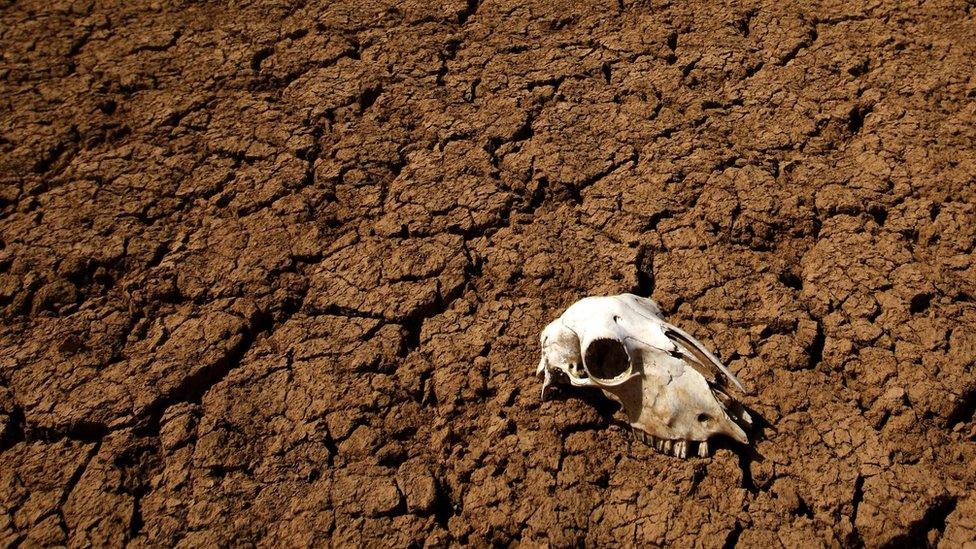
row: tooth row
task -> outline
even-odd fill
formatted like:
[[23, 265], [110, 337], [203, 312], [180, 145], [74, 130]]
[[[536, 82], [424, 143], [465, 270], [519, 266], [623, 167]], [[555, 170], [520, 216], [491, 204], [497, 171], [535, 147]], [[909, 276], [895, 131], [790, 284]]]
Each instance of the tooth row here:
[[[662, 439], [646, 433], [638, 429], [633, 429], [633, 433], [638, 440], [649, 446], [653, 447], [662, 453], [674, 456], [680, 458], [685, 458], [690, 455], [696, 455], [693, 446], [696, 442], [695, 441]], [[708, 457], [710, 452], [708, 441], [697, 442], [697, 455], [700, 457]]]

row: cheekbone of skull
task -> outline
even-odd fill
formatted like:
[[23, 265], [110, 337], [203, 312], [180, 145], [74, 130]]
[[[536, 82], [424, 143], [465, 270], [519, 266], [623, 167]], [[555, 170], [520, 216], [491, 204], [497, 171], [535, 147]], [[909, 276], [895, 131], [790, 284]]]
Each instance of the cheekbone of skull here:
[[695, 455], [705, 458], [710, 453], [709, 439], [715, 436], [726, 436], [743, 444], [750, 443], [746, 431], [752, 424], [752, 418], [742, 405], [730, 395], [733, 389], [746, 393], [744, 386], [700, 341], [665, 320], [658, 305], [652, 300], [629, 294], [614, 296], [588, 297], [576, 302], [544, 329], [540, 337], [542, 354], [536, 373], [544, 377], [542, 396], [544, 400], [548, 386], [558, 383], [600, 389], [606, 396], [620, 403], [637, 439], [660, 452], [682, 458]]

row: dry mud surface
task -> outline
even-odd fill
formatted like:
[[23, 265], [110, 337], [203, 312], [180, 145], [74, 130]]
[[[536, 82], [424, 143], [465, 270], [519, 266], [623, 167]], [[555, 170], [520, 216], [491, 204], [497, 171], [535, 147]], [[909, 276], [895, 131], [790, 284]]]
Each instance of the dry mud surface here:
[[[961, 546], [976, 538], [976, 260], [976, 38], [976, 10], [965, 2], [576, 2], [473, 1], [193, 3], [161, 2], [3, 2], [0, 14], [0, 546], [207, 545], [631, 545], [804, 547]], [[755, 392], [743, 401], [764, 419], [753, 453], [726, 447], [709, 459], [675, 460], [633, 441], [610, 400], [569, 389], [542, 403], [535, 368], [541, 327], [582, 295], [626, 291], [653, 296], [674, 321], [710, 345]]]

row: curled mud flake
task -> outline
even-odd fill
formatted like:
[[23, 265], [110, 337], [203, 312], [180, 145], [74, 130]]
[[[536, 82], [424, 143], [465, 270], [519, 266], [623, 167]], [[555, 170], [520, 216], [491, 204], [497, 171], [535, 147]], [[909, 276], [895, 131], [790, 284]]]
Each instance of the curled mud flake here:
[[[685, 458], [697, 448], [699, 455], [707, 455], [709, 450], [707, 442], [712, 436], [723, 435], [744, 444], [749, 442], [746, 432], [753, 422], [745, 408], [728, 394], [731, 387], [744, 391], [743, 385], [715, 356], [693, 337], [667, 322], [654, 301], [629, 294], [616, 296], [584, 298], [568, 308], [564, 314], [546, 327], [541, 336], [542, 354], [537, 373], [544, 376], [546, 384], [567, 380], [572, 386], [598, 388], [610, 398], [620, 403], [639, 440], [651, 443], [663, 453]], [[582, 363], [583, 377], [576, 369]]]

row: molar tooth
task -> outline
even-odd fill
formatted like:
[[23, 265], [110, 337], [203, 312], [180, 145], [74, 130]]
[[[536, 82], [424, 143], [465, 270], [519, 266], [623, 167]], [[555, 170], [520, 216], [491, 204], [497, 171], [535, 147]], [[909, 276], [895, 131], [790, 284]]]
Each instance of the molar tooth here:
[[674, 454], [676, 457], [683, 458], [687, 457], [687, 442], [684, 440], [680, 440], [675, 442], [674, 449]]
[[661, 449], [664, 453], [669, 454], [673, 453], [672, 452], [672, 444], [673, 444], [671, 440], [665, 439], [663, 442], [662, 449]]
[[707, 440], [699, 442], [698, 453], [699, 457], [709, 457], [709, 445]]

